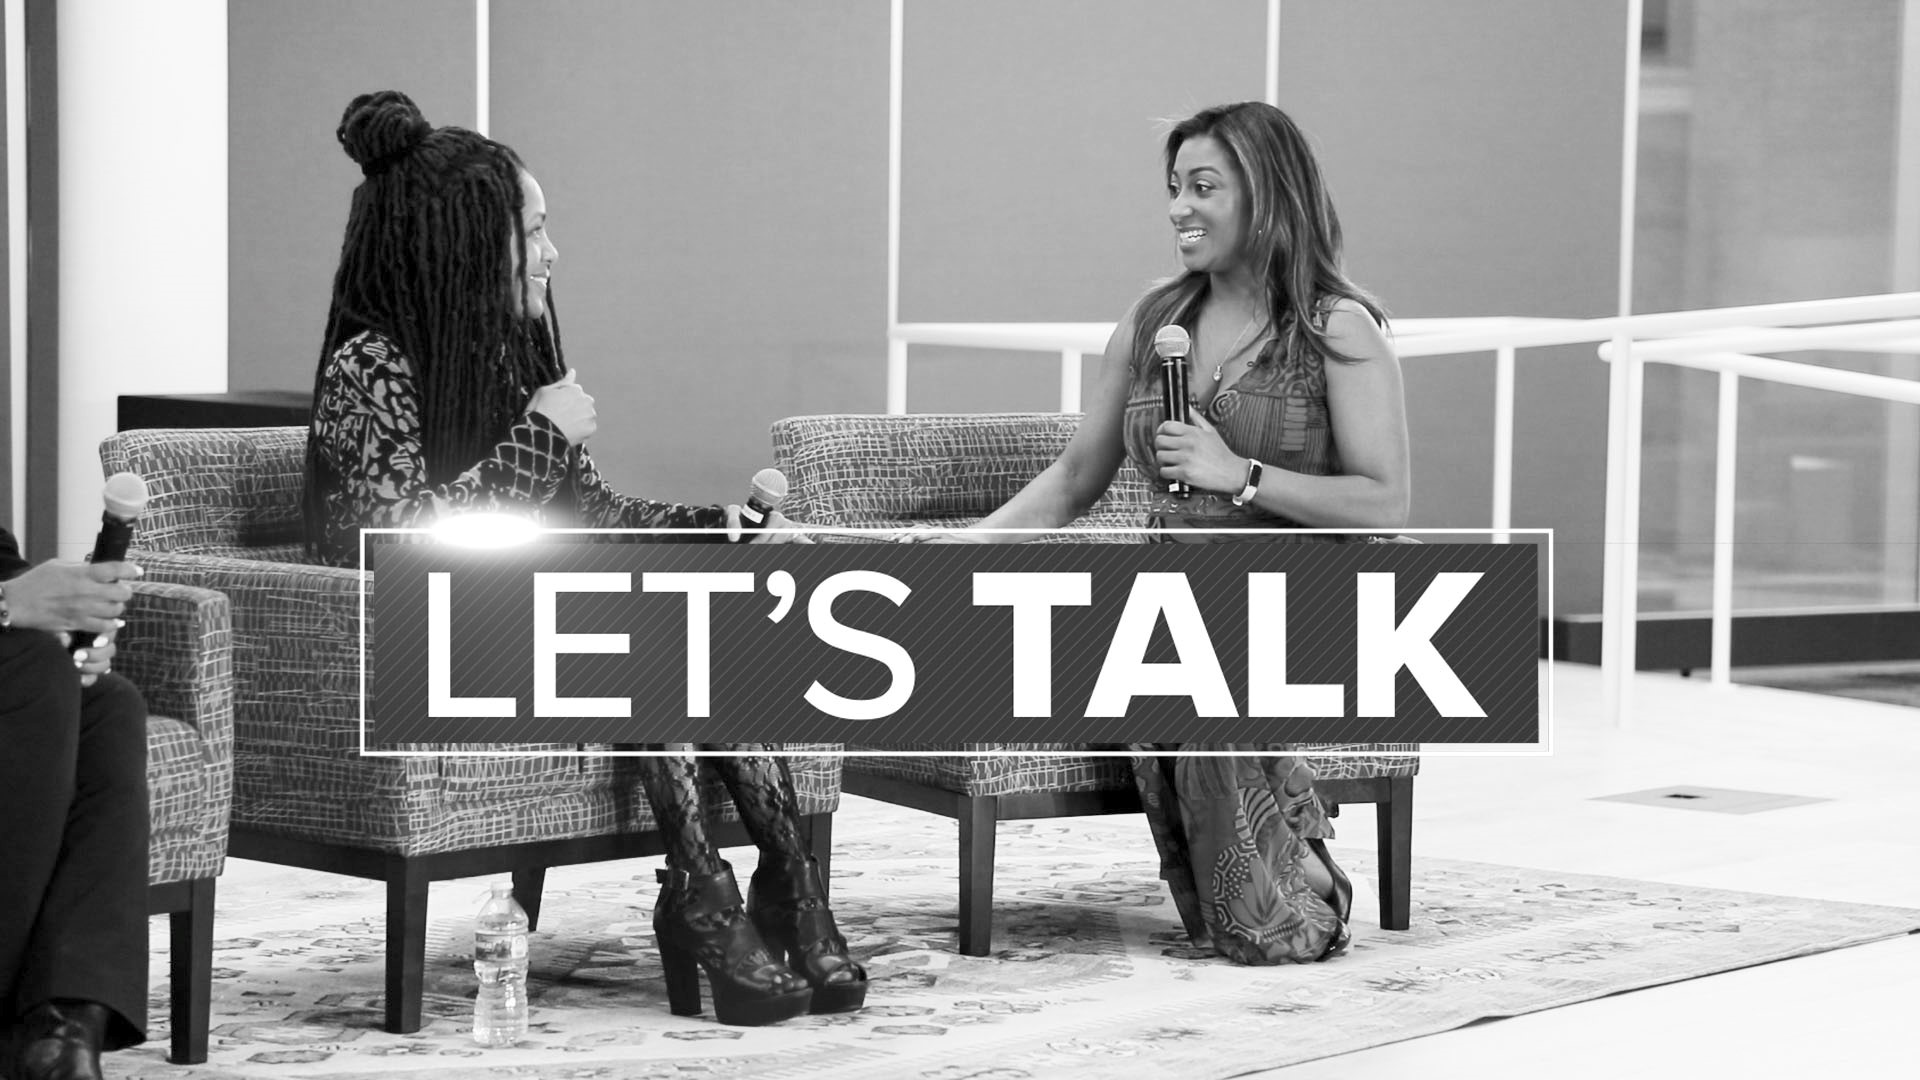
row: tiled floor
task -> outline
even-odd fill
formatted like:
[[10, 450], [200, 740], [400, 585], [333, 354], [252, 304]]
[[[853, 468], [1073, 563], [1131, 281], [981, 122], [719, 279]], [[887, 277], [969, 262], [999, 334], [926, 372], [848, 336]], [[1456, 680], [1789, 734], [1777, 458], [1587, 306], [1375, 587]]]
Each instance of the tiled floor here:
[[[1556, 753], [1548, 758], [1443, 758], [1424, 762], [1416, 796], [1415, 853], [1830, 899], [1920, 907], [1920, 709], [1747, 686], [1716, 691], [1703, 680], [1644, 674], [1635, 688], [1635, 717], [1621, 730], [1602, 723], [1597, 669], [1561, 664], [1556, 671]], [[1916, 1007], [1920, 1007], [1920, 935], [1621, 995], [1276, 1071], [1287, 1080], [1472, 1077], [1789, 1077], [1836, 1071], [1862, 1077], [1906, 1075], [1914, 1059]], [[1680, 785], [1814, 796], [1828, 801], [1750, 814], [1713, 814], [1598, 800], [1602, 796]], [[1340, 819], [1347, 836], [1371, 835], [1370, 809], [1357, 807]]]

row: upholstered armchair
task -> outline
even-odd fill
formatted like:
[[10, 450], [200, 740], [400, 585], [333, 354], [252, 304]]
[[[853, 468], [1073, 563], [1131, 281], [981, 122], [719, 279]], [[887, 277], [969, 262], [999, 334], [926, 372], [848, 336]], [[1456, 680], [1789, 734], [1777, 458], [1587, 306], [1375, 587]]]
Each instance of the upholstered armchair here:
[[[882, 541], [903, 528], [967, 525], [1001, 505], [1057, 458], [1080, 421], [1077, 414], [1008, 413], [802, 416], [776, 421], [772, 428], [775, 461], [791, 485], [783, 512], [804, 524], [876, 531], [869, 536], [822, 536], [826, 541]], [[1126, 757], [1022, 753], [982, 756], [968, 752], [1071, 750], [1059, 744], [964, 744], [887, 747], [929, 751], [925, 755], [859, 756], [860, 745], [847, 747], [845, 791], [956, 818], [959, 826], [959, 911], [961, 952], [985, 956], [990, 948], [994, 853], [998, 820], [1140, 812], [1140, 799]], [[1405, 929], [1409, 922], [1412, 788], [1419, 761], [1409, 743], [1372, 746], [1339, 745], [1304, 748], [1321, 795], [1336, 811], [1339, 803], [1376, 802], [1381, 920], [1386, 929]], [[1074, 525], [1119, 531], [1051, 534], [1044, 539], [1056, 542], [1143, 542], [1146, 499], [1146, 481], [1127, 463], [1102, 499]], [[1378, 750], [1379, 754], [1330, 756], [1333, 751]]]
[[[429, 881], [483, 874], [513, 874], [516, 896], [537, 922], [544, 871], [550, 866], [658, 854], [664, 849], [630, 758], [561, 755], [582, 748], [569, 744], [518, 747], [522, 756], [361, 756], [360, 751], [360, 571], [308, 563], [302, 548], [300, 499], [306, 430], [291, 428], [140, 430], [113, 434], [100, 447], [106, 472], [132, 471], [146, 479], [150, 499], [134, 543], [147, 578], [217, 589], [232, 600], [237, 693], [231, 851], [235, 856], [383, 881], [388, 889], [385, 1026], [398, 1033], [420, 1026]], [[830, 859], [832, 811], [839, 805], [839, 748], [809, 744], [812, 755], [789, 758], [803, 821], [823, 868]], [[749, 842], [717, 780], [712, 804], [726, 807], [713, 835], [718, 844]], [[480, 747], [436, 746], [442, 752]]]
[[142, 692], [148, 707], [148, 767], [150, 826], [148, 911], [170, 917], [170, 1059], [179, 1065], [205, 1062], [208, 1051], [216, 880], [224, 868], [232, 787], [233, 708], [232, 643], [228, 602], [222, 594], [204, 589], [146, 580], [134, 584], [113, 666]]

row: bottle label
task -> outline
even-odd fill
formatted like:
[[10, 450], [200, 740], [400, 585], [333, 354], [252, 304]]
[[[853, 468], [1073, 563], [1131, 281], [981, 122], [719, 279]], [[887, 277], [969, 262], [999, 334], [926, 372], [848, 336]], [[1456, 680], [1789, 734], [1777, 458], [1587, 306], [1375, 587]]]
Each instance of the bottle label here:
[[526, 960], [528, 944], [525, 934], [503, 933], [491, 933], [482, 931], [475, 934], [474, 943], [474, 957], [477, 962], [508, 963]]

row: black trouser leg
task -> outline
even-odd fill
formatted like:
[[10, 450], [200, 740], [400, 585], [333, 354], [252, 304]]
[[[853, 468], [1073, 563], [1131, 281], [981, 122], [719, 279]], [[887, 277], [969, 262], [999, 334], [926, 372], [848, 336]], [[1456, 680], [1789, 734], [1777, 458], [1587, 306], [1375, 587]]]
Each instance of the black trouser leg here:
[[51, 634], [17, 630], [0, 635], [0, 796], [0, 821], [7, 822], [8, 840], [0, 846], [0, 970], [13, 1016], [54, 997], [99, 1002], [117, 1014], [106, 1039], [109, 1050], [141, 1040], [146, 1022], [147, 962], [148, 798], [146, 784], [146, 710], [137, 691], [123, 679], [109, 674], [83, 690], [68, 653]]

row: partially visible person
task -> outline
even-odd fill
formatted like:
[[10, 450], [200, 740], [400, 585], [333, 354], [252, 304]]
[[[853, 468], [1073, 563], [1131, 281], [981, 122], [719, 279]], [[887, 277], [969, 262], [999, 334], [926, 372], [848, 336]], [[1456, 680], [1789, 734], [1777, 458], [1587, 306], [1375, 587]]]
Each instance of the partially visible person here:
[[[1385, 333], [1385, 312], [1342, 270], [1340, 225], [1311, 149], [1299, 127], [1276, 106], [1251, 101], [1207, 109], [1173, 127], [1164, 145], [1164, 178], [1181, 273], [1150, 288], [1117, 325], [1105, 352], [1106, 364], [1080, 426], [1057, 461], [975, 528], [1061, 528], [1089, 510], [1129, 458], [1151, 483], [1150, 536], [1156, 542], [1342, 541], [1356, 536], [1246, 532], [1307, 527], [1391, 530], [1404, 526], [1409, 506], [1410, 466], [1400, 366]], [[1143, 746], [1134, 768], [1174, 891], [1195, 934], [1235, 961], [1254, 964], [1322, 959], [1345, 948], [1352, 887], [1325, 848], [1333, 829], [1312, 785], [1313, 772], [1287, 745], [1186, 748], [1272, 751], [1264, 757], [1167, 757]], [[1190, 333], [1191, 422], [1166, 421], [1153, 337], [1170, 324]], [[1023, 538], [977, 531], [947, 537], [991, 543]], [[1175, 480], [1192, 486], [1184, 498], [1169, 488]]]
[[[0, 528], [0, 778], [0, 993], [0, 1025], [7, 1033], [0, 1073], [14, 1080], [98, 1080], [101, 1054], [145, 1041], [148, 963], [147, 897], [149, 823], [146, 778], [146, 707], [135, 687], [109, 670], [117, 648], [113, 639], [131, 591], [123, 580], [140, 576], [132, 564], [51, 561], [29, 566], [11, 533]], [[85, 651], [68, 652], [71, 631], [91, 631], [97, 638]]]
[[[360, 528], [424, 526], [475, 510], [519, 512], [549, 526], [701, 529], [676, 539], [718, 541], [739, 535], [739, 507], [695, 507], [626, 496], [604, 482], [584, 444], [598, 430], [595, 403], [565, 365], [550, 283], [558, 252], [549, 234], [545, 193], [513, 149], [461, 127], [432, 127], [405, 94], [386, 90], [353, 99], [335, 134], [364, 177], [353, 196], [318, 368], [305, 478], [308, 539], [319, 557], [342, 565], [356, 561]], [[818, 867], [801, 835], [796, 794], [783, 761], [768, 755], [696, 757], [691, 746], [677, 756], [634, 758], [668, 851], [654, 921], [672, 1012], [690, 1016], [700, 1010], [698, 971], [706, 971], [717, 1019], [726, 1024], [763, 1025], [806, 1012], [835, 1012], [861, 1008], [869, 981], [835, 925]], [[718, 773], [760, 853], [747, 902], [709, 838], [702, 772]], [[753, 542], [793, 542], [801, 538], [776, 511]], [[761, 744], [725, 744], [705, 749], [758, 752]]]

